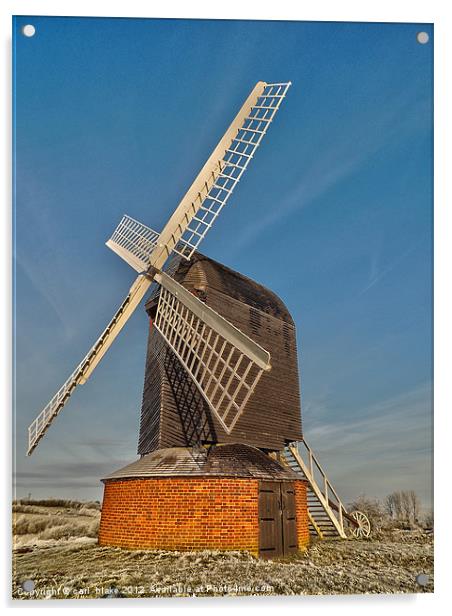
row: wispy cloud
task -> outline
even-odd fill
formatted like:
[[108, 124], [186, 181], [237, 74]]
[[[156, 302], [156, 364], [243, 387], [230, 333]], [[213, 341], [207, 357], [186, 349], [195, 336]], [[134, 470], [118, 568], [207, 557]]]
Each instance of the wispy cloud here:
[[[360, 118], [353, 114], [346, 118], [342, 126], [335, 133], [327, 144], [318, 144], [320, 152], [312, 155], [311, 162], [302, 169], [297, 169], [299, 179], [293, 189], [269, 213], [242, 231], [234, 245], [235, 250], [242, 247], [282, 221], [291, 214], [313, 203], [334, 186], [357, 172], [367, 160], [393, 140], [420, 129], [418, 121], [419, 114], [425, 107], [428, 101], [413, 99], [412, 92], [403, 97], [394, 101], [383, 110], [372, 108], [363, 111]], [[356, 131], [361, 124], [367, 126], [366, 138], [360, 140]]]
[[61, 243], [61, 231], [58, 226], [58, 222], [52, 214], [51, 209], [47, 204], [52, 202], [53, 197], [48, 186], [36, 175], [21, 168], [20, 185], [20, 192], [17, 197], [16, 226], [15, 265], [19, 268], [18, 274], [23, 273], [32, 287], [54, 313], [62, 327], [64, 336], [69, 339], [73, 337], [75, 333], [70, 320], [67, 315], [71, 306], [71, 289], [73, 285], [68, 264], [75, 266], [76, 253], [68, 237]]
[[371, 261], [371, 270], [368, 283], [364, 287], [358, 294], [357, 297], [361, 296], [382, 280], [393, 270], [407, 257], [413, 253], [419, 247], [420, 241], [402, 253], [383, 268], [379, 269], [377, 256], [373, 254]]
[[[350, 155], [346, 160], [335, 150], [330, 150], [310, 165], [305, 171], [295, 187], [284, 200], [279, 203], [277, 208], [275, 208], [241, 233], [235, 245], [236, 249], [245, 245], [259, 236], [294, 212], [308, 205], [324, 194], [333, 186], [346, 177], [352, 174], [371, 152]], [[337, 160], [330, 166], [330, 161], [337, 152]]]
[[65, 338], [69, 340], [74, 336], [74, 330], [73, 325], [67, 317], [64, 302], [60, 300], [64, 294], [60, 285], [62, 281], [58, 280], [58, 284], [49, 284], [49, 280], [45, 274], [45, 268], [33, 262], [21, 255], [16, 258], [16, 262], [19, 267], [26, 276], [29, 282], [38, 295], [42, 297], [45, 302], [54, 313], [63, 329]]
[[[70, 443], [65, 447], [66, 457], [63, 451], [55, 451], [51, 461], [43, 462], [30, 461], [22, 462], [21, 467], [14, 475], [14, 484], [19, 491], [26, 493], [40, 494], [44, 497], [52, 495], [57, 490], [65, 489], [67, 494], [74, 490], [82, 489], [82, 494], [97, 494], [102, 488], [100, 480], [112, 472], [136, 459], [137, 455], [131, 451], [125, 452], [120, 442], [109, 442], [109, 455], [106, 450], [106, 443], [88, 442], [83, 443]], [[76, 450], [71, 451], [73, 445], [77, 445]]]

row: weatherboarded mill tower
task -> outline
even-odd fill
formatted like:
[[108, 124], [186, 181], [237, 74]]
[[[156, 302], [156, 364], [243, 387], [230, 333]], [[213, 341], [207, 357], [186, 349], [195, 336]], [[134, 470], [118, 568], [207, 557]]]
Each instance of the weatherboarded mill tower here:
[[180, 264], [173, 277], [187, 290], [269, 351], [272, 368], [264, 373], [230, 433], [225, 430], [188, 374], [186, 369], [174, 350], [164, 343], [154, 324], [159, 298], [159, 293], [146, 303], [150, 324], [138, 452], [142, 458], [104, 478], [105, 491], [99, 540], [104, 545], [185, 550], [190, 549], [245, 549], [262, 556], [273, 556], [292, 552], [308, 544], [309, 536], [305, 481], [276, 459], [287, 443], [302, 439], [295, 326], [287, 309], [275, 294], [249, 279], [208, 258], [195, 254], [190, 261]]
[[152, 291], [146, 304], [150, 325], [138, 449], [141, 458], [104, 478], [105, 488], [99, 538], [100, 544], [134, 548], [171, 549], [246, 549], [265, 558], [288, 554], [306, 545], [310, 534], [346, 536], [346, 524], [355, 536], [368, 536], [370, 528], [367, 518], [360, 511], [349, 514], [302, 434], [295, 329], [290, 313], [275, 294], [255, 282], [198, 253], [198, 247], [241, 180], [276, 115], [291, 84], [258, 82], [160, 233], [125, 215], [106, 244], [139, 274], [108, 325], [74, 371], [29, 426], [27, 455], [31, 455], [78, 385], [86, 382], [148, 291]]

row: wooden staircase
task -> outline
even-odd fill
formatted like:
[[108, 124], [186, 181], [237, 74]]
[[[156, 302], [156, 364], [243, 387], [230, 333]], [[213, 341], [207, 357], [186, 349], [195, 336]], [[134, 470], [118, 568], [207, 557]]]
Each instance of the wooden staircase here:
[[281, 453], [282, 461], [299, 474], [308, 482], [307, 491], [307, 504], [311, 535], [323, 538], [336, 537], [347, 538], [347, 529], [356, 537], [369, 536], [370, 532], [370, 525], [365, 515], [359, 512], [348, 513], [345, 507], [320, 464], [308, 444], [304, 441], [290, 443]]
[[332, 521], [330, 516], [325, 509], [323, 505], [311, 488], [308, 486], [307, 493], [307, 502], [309, 518], [309, 529], [312, 536], [318, 536], [321, 538], [325, 538], [341, 536], [346, 537], [336, 527]]

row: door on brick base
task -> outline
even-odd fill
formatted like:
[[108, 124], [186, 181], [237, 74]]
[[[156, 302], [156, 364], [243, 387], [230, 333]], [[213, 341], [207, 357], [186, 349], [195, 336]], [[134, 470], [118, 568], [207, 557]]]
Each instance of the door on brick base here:
[[261, 557], [266, 558], [288, 555], [298, 549], [296, 520], [295, 491], [293, 482], [261, 481], [259, 487], [259, 553]]

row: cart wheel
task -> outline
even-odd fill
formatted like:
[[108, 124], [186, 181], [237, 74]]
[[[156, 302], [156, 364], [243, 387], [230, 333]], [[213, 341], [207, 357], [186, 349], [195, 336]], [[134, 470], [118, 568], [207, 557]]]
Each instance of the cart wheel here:
[[350, 514], [358, 523], [358, 527], [351, 526], [350, 531], [352, 535], [356, 538], [369, 538], [371, 531], [371, 526], [369, 520], [365, 514], [359, 511], [354, 511]]

